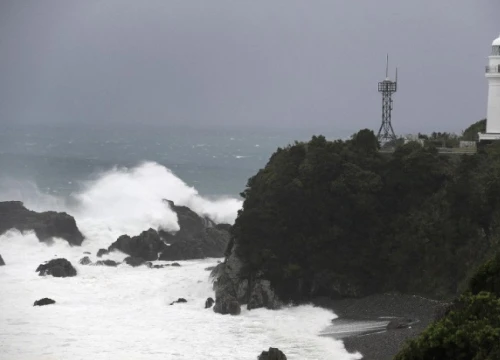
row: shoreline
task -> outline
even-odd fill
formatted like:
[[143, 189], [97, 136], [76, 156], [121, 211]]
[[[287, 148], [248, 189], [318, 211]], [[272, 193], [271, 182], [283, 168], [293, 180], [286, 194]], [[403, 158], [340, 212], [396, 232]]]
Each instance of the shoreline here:
[[[403, 347], [406, 341], [419, 335], [434, 319], [437, 309], [447, 302], [430, 299], [415, 295], [407, 295], [390, 293], [367, 296], [363, 298], [334, 300], [326, 298], [318, 298], [313, 301], [313, 305], [332, 310], [338, 317], [332, 320], [332, 326], [325, 330], [324, 336], [331, 336], [343, 341], [346, 348], [351, 353], [358, 352], [363, 355], [362, 360], [388, 360], [393, 358]], [[410, 327], [387, 329], [387, 325], [393, 318], [400, 319], [408, 319], [411, 323]], [[344, 325], [351, 323], [352, 331], [346, 330]], [[340, 328], [343, 332], [337, 332]]]

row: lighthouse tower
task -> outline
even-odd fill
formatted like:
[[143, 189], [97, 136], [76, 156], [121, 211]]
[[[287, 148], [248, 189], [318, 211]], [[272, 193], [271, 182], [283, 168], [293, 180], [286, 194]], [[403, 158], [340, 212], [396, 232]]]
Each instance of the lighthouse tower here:
[[500, 140], [500, 36], [492, 42], [492, 52], [489, 58], [489, 63], [486, 67], [486, 77], [488, 81], [489, 88], [488, 95], [487, 120], [486, 129], [486, 133], [479, 134], [479, 140]]

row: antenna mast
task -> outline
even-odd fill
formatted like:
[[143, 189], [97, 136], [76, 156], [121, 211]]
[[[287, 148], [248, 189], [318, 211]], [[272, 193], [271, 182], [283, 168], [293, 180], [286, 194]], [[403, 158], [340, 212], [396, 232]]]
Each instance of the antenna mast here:
[[388, 76], [389, 66], [389, 56], [387, 53], [386, 66], [386, 77], [384, 81], [378, 83], [378, 90], [382, 95], [382, 123], [379, 129], [377, 136], [378, 139], [381, 144], [396, 140], [396, 136], [393, 129], [391, 120], [393, 105], [392, 95], [397, 91], [397, 87], [398, 71], [396, 67], [395, 81], [391, 81]]

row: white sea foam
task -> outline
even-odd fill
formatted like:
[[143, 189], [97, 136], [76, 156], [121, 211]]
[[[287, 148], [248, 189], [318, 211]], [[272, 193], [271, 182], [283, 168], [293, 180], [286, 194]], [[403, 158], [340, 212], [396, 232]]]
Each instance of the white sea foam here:
[[[0, 193], [0, 200], [23, 200], [26, 206], [35, 210], [65, 210], [74, 215], [80, 228], [86, 237], [82, 247], [70, 247], [65, 240], [56, 239], [52, 245], [40, 243], [32, 232], [22, 235], [14, 230], [0, 236], [0, 252], [7, 265], [0, 267], [0, 353], [2, 358], [11, 359], [204, 359], [255, 359], [260, 352], [270, 346], [281, 348], [289, 359], [356, 359], [361, 357], [347, 353], [341, 341], [319, 335], [335, 315], [329, 311], [311, 306], [303, 306], [274, 311], [262, 309], [248, 311], [244, 308], [240, 316], [222, 316], [204, 308], [205, 298], [214, 296], [205, 267], [216, 264], [216, 259], [181, 262], [182, 266], [159, 269], [137, 268], [121, 265], [116, 268], [85, 266], [77, 264], [85, 251], [90, 251], [92, 260], [98, 248], [109, 246], [122, 233], [135, 234], [153, 225], [174, 229], [177, 225], [175, 215], [160, 200], [166, 198], [220, 221], [232, 221], [241, 205], [241, 201], [234, 199], [211, 200], [200, 196], [195, 189], [188, 186], [167, 169], [155, 163], [145, 163], [138, 167], [130, 169], [113, 169], [85, 184], [69, 203], [41, 192], [34, 187], [11, 187], [10, 193]], [[40, 263], [58, 257], [65, 257], [77, 268], [78, 276], [71, 278], [39, 277], [35, 270]], [[57, 301], [56, 305], [33, 307], [33, 301], [47, 296]], [[187, 304], [168, 305], [179, 297], [187, 298]], [[110, 258], [120, 262], [126, 255], [112, 252]]]

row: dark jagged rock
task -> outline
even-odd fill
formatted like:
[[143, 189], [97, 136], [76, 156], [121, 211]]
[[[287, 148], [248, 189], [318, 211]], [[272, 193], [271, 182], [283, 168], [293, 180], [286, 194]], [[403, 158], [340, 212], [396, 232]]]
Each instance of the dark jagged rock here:
[[174, 233], [160, 230], [159, 233], [163, 240], [170, 245], [165, 248], [160, 256], [160, 260], [171, 261], [179, 260], [198, 259], [209, 257], [223, 257], [225, 249], [229, 240], [229, 230], [231, 226], [227, 224], [216, 224], [207, 217], [202, 217], [187, 207], [175, 205], [172, 201], [164, 200], [177, 215], [180, 230]]
[[49, 298], [42, 298], [42, 299], [35, 301], [33, 306], [42, 306], [47, 305], [54, 304], [57, 302]]
[[98, 266], [104, 266], [115, 267], [119, 265], [119, 263], [112, 260], [106, 259], [108, 260], [99, 260], [93, 265]]
[[163, 251], [166, 247], [165, 243], [161, 239], [157, 231], [153, 229], [142, 232], [140, 235], [132, 237], [125, 235], [120, 236], [114, 243], [109, 246], [108, 251], [118, 250], [134, 257], [139, 257], [147, 261], [153, 261], [158, 259], [158, 254]]
[[227, 294], [219, 295], [216, 299], [214, 307], [214, 312], [219, 313], [225, 315], [225, 314], [238, 315], [241, 313], [241, 308], [240, 304], [236, 298]]
[[263, 351], [259, 357], [258, 356], [258, 360], [287, 360], [287, 359], [284, 353], [278, 349], [270, 347], [268, 351]]
[[143, 258], [130, 256], [124, 259], [124, 262], [129, 265], [133, 267], [135, 267], [140, 266], [145, 264], [145, 260]]
[[258, 308], [277, 309], [281, 307], [282, 303], [278, 298], [271, 287], [270, 281], [255, 276], [246, 278], [241, 275], [241, 271], [244, 265], [240, 258], [237, 256], [234, 245], [228, 249], [229, 254], [223, 263], [218, 264], [212, 271], [211, 276], [214, 280], [213, 287], [216, 295], [215, 302], [214, 311], [223, 314], [229, 313], [229, 308], [235, 308], [234, 302], [239, 306], [246, 303], [249, 310]]
[[163, 265], [153, 265], [152, 268], [156, 269], [160, 269], [171, 265], [165, 264]]
[[5, 264], [5, 263], [1, 255], [0, 256], [0, 266], [4, 266]]
[[79, 260], [79, 264], [83, 265], [87, 265], [92, 264], [92, 262], [88, 256], [86, 256], [84, 257]]
[[69, 277], [76, 276], [77, 272], [76, 270], [69, 261], [63, 258], [54, 259], [44, 264], [39, 265], [36, 270], [40, 276], [51, 275], [55, 277]]
[[186, 303], [187, 301], [186, 299], [182, 298], [177, 298], [179, 299], [169, 304], [172, 305], [176, 303]]
[[209, 297], [209, 299], [208, 297], [205, 303], [205, 309], [210, 308], [213, 306], [214, 302], [215, 302], [213, 298]]
[[16, 229], [22, 232], [29, 231], [34, 231], [40, 241], [48, 241], [55, 237], [64, 239], [72, 245], [80, 246], [84, 238], [77, 226], [74, 218], [66, 213], [62, 212], [57, 212], [51, 211], [38, 213], [25, 208], [22, 202], [16, 201], [11, 201], [7, 202], [0, 202], [0, 235], [11, 229]]
[[100, 248], [102, 249], [99, 249], [96, 255], [98, 257], [103, 257], [101, 256], [106, 255], [110, 252], [108, 250], [104, 249]]
[[205, 257], [203, 252], [199, 244], [192, 242], [177, 242], [179, 243], [174, 243], [166, 247], [164, 251], [160, 255], [159, 260], [167, 261], [182, 260], [197, 259], [201, 259]]
[[175, 262], [171, 264], [171, 266], [176, 267], [180, 267], [181, 265], [179, 263]]

